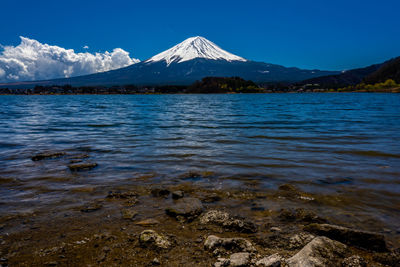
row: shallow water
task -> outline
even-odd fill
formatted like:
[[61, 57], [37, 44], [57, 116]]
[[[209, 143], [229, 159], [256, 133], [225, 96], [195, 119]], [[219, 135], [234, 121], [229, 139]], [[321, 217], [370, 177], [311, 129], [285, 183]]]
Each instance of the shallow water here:
[[[283, 183], [295, 183], [305, 191], [317, 194], [341, 194], [354, 199], [356, 208], [364, 213], [400, 227], [400, 95], [396, 94], [247, 94], [225, 95], [105, 95], [57, 96], [0, 96], [0, 210], [3, 214], [36, 210], [53, 205], [66, 206], [92, 196], [76, 197], [76, 191], [83, 187], [102, 187], [123, 185], [128, 182], [173, 182], [179, 177], [190, 172], [207, 173], [206, 178], [193, 175], [190, 180], [201, 182], [217, 188], [245, 186], [249, 181], [257, 181], [255, 190], [272, 189]], [[88, 154], [89, 158], [83, 160], [98, 163], [98, 167], [90, 171], [74, 173], [67, 168], [70, 161], [82, 154]], [[66, 151], [65, 157], [34, 162], [30, 157], [44, 151]]]

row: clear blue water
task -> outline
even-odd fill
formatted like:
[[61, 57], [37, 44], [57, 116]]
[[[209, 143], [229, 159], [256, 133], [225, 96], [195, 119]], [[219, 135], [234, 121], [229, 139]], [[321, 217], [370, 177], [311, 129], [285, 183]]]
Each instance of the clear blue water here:
[[[343, 94], [247, 94], [225, 95], [88, 95], [66, 96], [0, 96], [0, 204], [0, 209], [27, 208], [20, 203], [35, 203], [39, 205], [68, 195], [69, 189], [85, 185], [116, 185], [137, 179], [140, 184], [142, 175], [150, 175], [154, 181], [171, 181], [183, 174], [190, 172], [208, 172], [212, 174], [206, 182], [218, 186], [228, 185], [238, 187], [248, 180], [257, 180], [259, 188], [274, 188], [281, 183], [296, 182], [307, 192], [330, 193], [348, 188], [367, 191], [375, 201], [400, 202], [400, 94], [367, 94], [347, 93]], [[90, 171], [79, 173], [71, 173], [68, 168], [68, 159], [32, 162], [31, 156], [42, 151], [66, 151], [69, 155], [87, 153], [90, 161], [99, 163], [98, 167]]]

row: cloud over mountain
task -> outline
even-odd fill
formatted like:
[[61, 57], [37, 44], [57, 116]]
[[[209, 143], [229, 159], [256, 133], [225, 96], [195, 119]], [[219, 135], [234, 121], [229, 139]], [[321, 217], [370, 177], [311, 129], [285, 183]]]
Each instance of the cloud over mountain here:
[[121, 68], [139, 62], [139, 59], [131, 58], [128, 52], [120, 48], [115, 48], [112, 52], [96, 53], [93, 54], [88, 52], [81, 53], [77, 53], [72, 49], [67, 49], [57, 46], [43, 44], [38, 41], [24, 37], [20, 37], [22, 42], [17, 46], [4, 46], [0, 54], [0, 82], [28, 81], [70, 77], [106, 71]]

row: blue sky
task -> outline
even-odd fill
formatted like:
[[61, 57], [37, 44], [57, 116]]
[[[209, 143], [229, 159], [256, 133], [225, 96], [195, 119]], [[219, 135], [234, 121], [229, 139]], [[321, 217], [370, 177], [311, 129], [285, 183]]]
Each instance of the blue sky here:
[[350, 0], [324, 1], [265, 0], [255, 1], [211, 1], [207, 0], [199, 1], [127, 1], [115, 0], [111, 1], [55, 0], [28, 1], [2, 0], [0, 22], [0, 44], [17, 46], [20, 42], [19, 35], [34, 39], [40, 42], [84, 52], [83, 46], [89, 46], [89, 52], [111, 51], [115, 48], [121, 48], [129, 52], [131, 57], [144, 60], [192, 36], [204, 36], [228, 51], [248, 59], [290, 66], [336, 70], [350, 69], [384, 61], [392, 57], [400, 56], [400, 21], [398, 17], [400, 6], [399, 0], [363, 1]]

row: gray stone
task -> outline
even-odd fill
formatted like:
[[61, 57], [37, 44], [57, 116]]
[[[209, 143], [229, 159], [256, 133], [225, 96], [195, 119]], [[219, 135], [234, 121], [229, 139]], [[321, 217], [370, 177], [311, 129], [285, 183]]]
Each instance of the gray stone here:
[[236, 217], [231, 216], [229, 213], [221, 211], [216, 210], [212, 210], [207, 212], [202, 216], [201, 215], [200, 222], [202, 224], [213, 224], [218, 225], [224, 228], [240, 232], [250, 233], [254, 233], [257, 232], [257, 226], [253, 223], [249, 221]]
[[350, 257], [344, 259], [342, 263], [342, 267], [366, 267], [367, 265], [365, 259], [357, 255], [354, 255]]
[[302, 232], [298, 234], [293, 235], [295, 236], [290, 237], [288, 247], [290, 249], [296, 249], [301, 248], [307, 244], [315, 238], [315, 236], [314, 235]]
[[280, 255], [276, 253], [276, 254], [271, 255], [267, 257], [265, 257], [261, 259], [256, 262], [256, 266], [269, 267], [279, 267], [281, 266], [281, 262], [283, 259]]
[[165, 236], [159, 234], [153, 230], [146, 230], [142, 232], [141, 232], [139, 236], [139, 241], [142, 246], [146, 247], [150, 247], [164, 249], [170, 248], [171, 244]]
[[364, 231], [352, 229], [340, 226], [333, 225], [327, 224], [311, 224], [303, 228], [307, 231], [320, 235], [325, 236], [338, 241], [345, 243], [345, 244], [362, 248], [373, 251], [382, 252], [388, 251], [385, 239], [383, 235], [378, 233]]
[[231, 252], [253, 252], [256, 250], [255, 249], [251, 242], [246, 239], [242, 238], [218, 238], [220, 237], [213, 235], [209, 235], [211, 236], [208, 236], [204, 243], [204, 246], [206, 250], [213, 250], [217, 249], [222, 248]]
[[217, 260], [217, 261], [214, 265], [214, 267], [225, 267], [229, 266], [230, 262], [229, 259], [219, 257]]
[[167, 208], [166, 211], [167, 214], [178, 219], [182, 218], [189, 221], [193, 220], [195, 218], [200, 215], [203, 211], [203, 206], [200, 200], [196, 198], [181, 198], [176, 201], [172, 206]]
[[346, 252], [347, 246], [339, 242], [332, 240], [326, 237], [316, 237], [296, 254], [292, 257], [287, 260], [286, 263], [288, 267], [307, 267], [338, 266], [341, 261], [344, 257]]
[[235, 253], [230, 256], [229, 261], [229, 266], [235, 267], [248, 266], [248, 265], [250, 261], [250, 253], [246, 252], [238, 252], [240, 253]]

